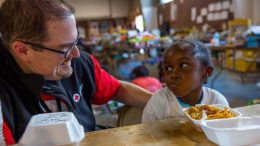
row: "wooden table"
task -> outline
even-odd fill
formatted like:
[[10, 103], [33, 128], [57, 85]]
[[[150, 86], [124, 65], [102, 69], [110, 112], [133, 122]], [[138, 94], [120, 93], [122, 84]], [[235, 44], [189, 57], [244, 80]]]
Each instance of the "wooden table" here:
[[203, 145], [210, 146], [215, 144], [208, 140], [203, 132], [197, 132], [192, 126], [187, 119], [183, 118], [173, 118], [175, 119], [170, 119], [154, 122], [142, 124], [128, 126], [104, 130], [86, 133], [85, 137], [81, 142], [80, 146], [92, 145], [99, 146], [130, 146], [134, 146], [138, 145], [143, 146], [150, 146], [157, 145], [155, 146], [168, 145], [172, 146], [175, 145], [190, 145], [188, 146]]
[[235, 108], [233, 109], [235, 110], [240, 113], [241, 113], [241, 116], [244, 117], [259, 116], [260, 116], [260, 104], [255, 104], [257, 105], [246, 106]]

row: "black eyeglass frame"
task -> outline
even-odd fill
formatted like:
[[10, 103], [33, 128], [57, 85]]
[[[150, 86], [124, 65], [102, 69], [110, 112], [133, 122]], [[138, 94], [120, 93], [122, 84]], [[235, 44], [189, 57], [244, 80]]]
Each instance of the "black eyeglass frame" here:
[[61, 54], [63, 54], [65, 59], [66, 58], [67, 58], [68, 53], [74, 48], [75, 48], [75, 47], [77, 44], [79, 40], [79, 32], [77, 35], [77, 39], [76, 40], [72, 46], [72, 47], [67, 50], [68, 51], [63, 51], [59, 50], [46, 47], [45, 47], [40, 44], [34, 43], [23, 41], [20, 42], [33, 46], [34, 47], [36, 47], [42, 49], [47, 50]]

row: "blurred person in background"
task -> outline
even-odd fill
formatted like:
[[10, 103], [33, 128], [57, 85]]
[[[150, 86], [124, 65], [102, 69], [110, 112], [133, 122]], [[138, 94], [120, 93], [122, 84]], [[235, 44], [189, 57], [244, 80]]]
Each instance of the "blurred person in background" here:
[[134, 68], [130, 74], [130, 79], [132, 79], [131, 83], [132, 83], [141, 87], [153, 93], [155, 92], [161, 88], [162, 88], [162, 86], [159, 80], [153, 77], [150, 77], [149, 74], [149, 70], [143, 65], [139, 66], [138, 66]]

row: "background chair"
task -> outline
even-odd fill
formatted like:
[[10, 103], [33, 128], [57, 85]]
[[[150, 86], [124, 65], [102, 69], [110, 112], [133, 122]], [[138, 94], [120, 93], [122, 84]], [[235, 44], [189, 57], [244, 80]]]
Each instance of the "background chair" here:
[[125, 105], [124, 107], [120, 109], [118, 118], [117, 123], [117, 127], [125, 126], [129, 125], [140, 124], [141, 122], [143, 110], [143, 108], [141, 108]]
[[[245, 58], [245, 61], [249, 64], [245, 72], [241, 72], [240, 75], [241, 79], [241, 83], [244, 84], [245, 80], [246, 77], [250, 77], [250, 76], [247, 75], [251, 74], [251, 77], [256, 78], [257, 80], [260, 76], [260, 72], [257, 68], [256, 66], [260, 64], [260, 52], [256, 52], [254, 55], [254, 58]], [[256, 68], [256, 72], [250, 72], [250, 71], [252, 67], [255, 67]]]

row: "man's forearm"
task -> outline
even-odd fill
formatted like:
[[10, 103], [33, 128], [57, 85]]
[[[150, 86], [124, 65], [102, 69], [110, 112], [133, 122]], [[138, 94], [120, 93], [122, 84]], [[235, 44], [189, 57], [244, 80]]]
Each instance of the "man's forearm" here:
[[122, 81], [120, 81], [120, 86], [116, 94], [116, 97], [113, 99], [115, 100], [123, 103], [129, 105], [141, 107], [144, 107], [149, 100], [152, 96], [152, 93], [140, 87], [128, 82]]

